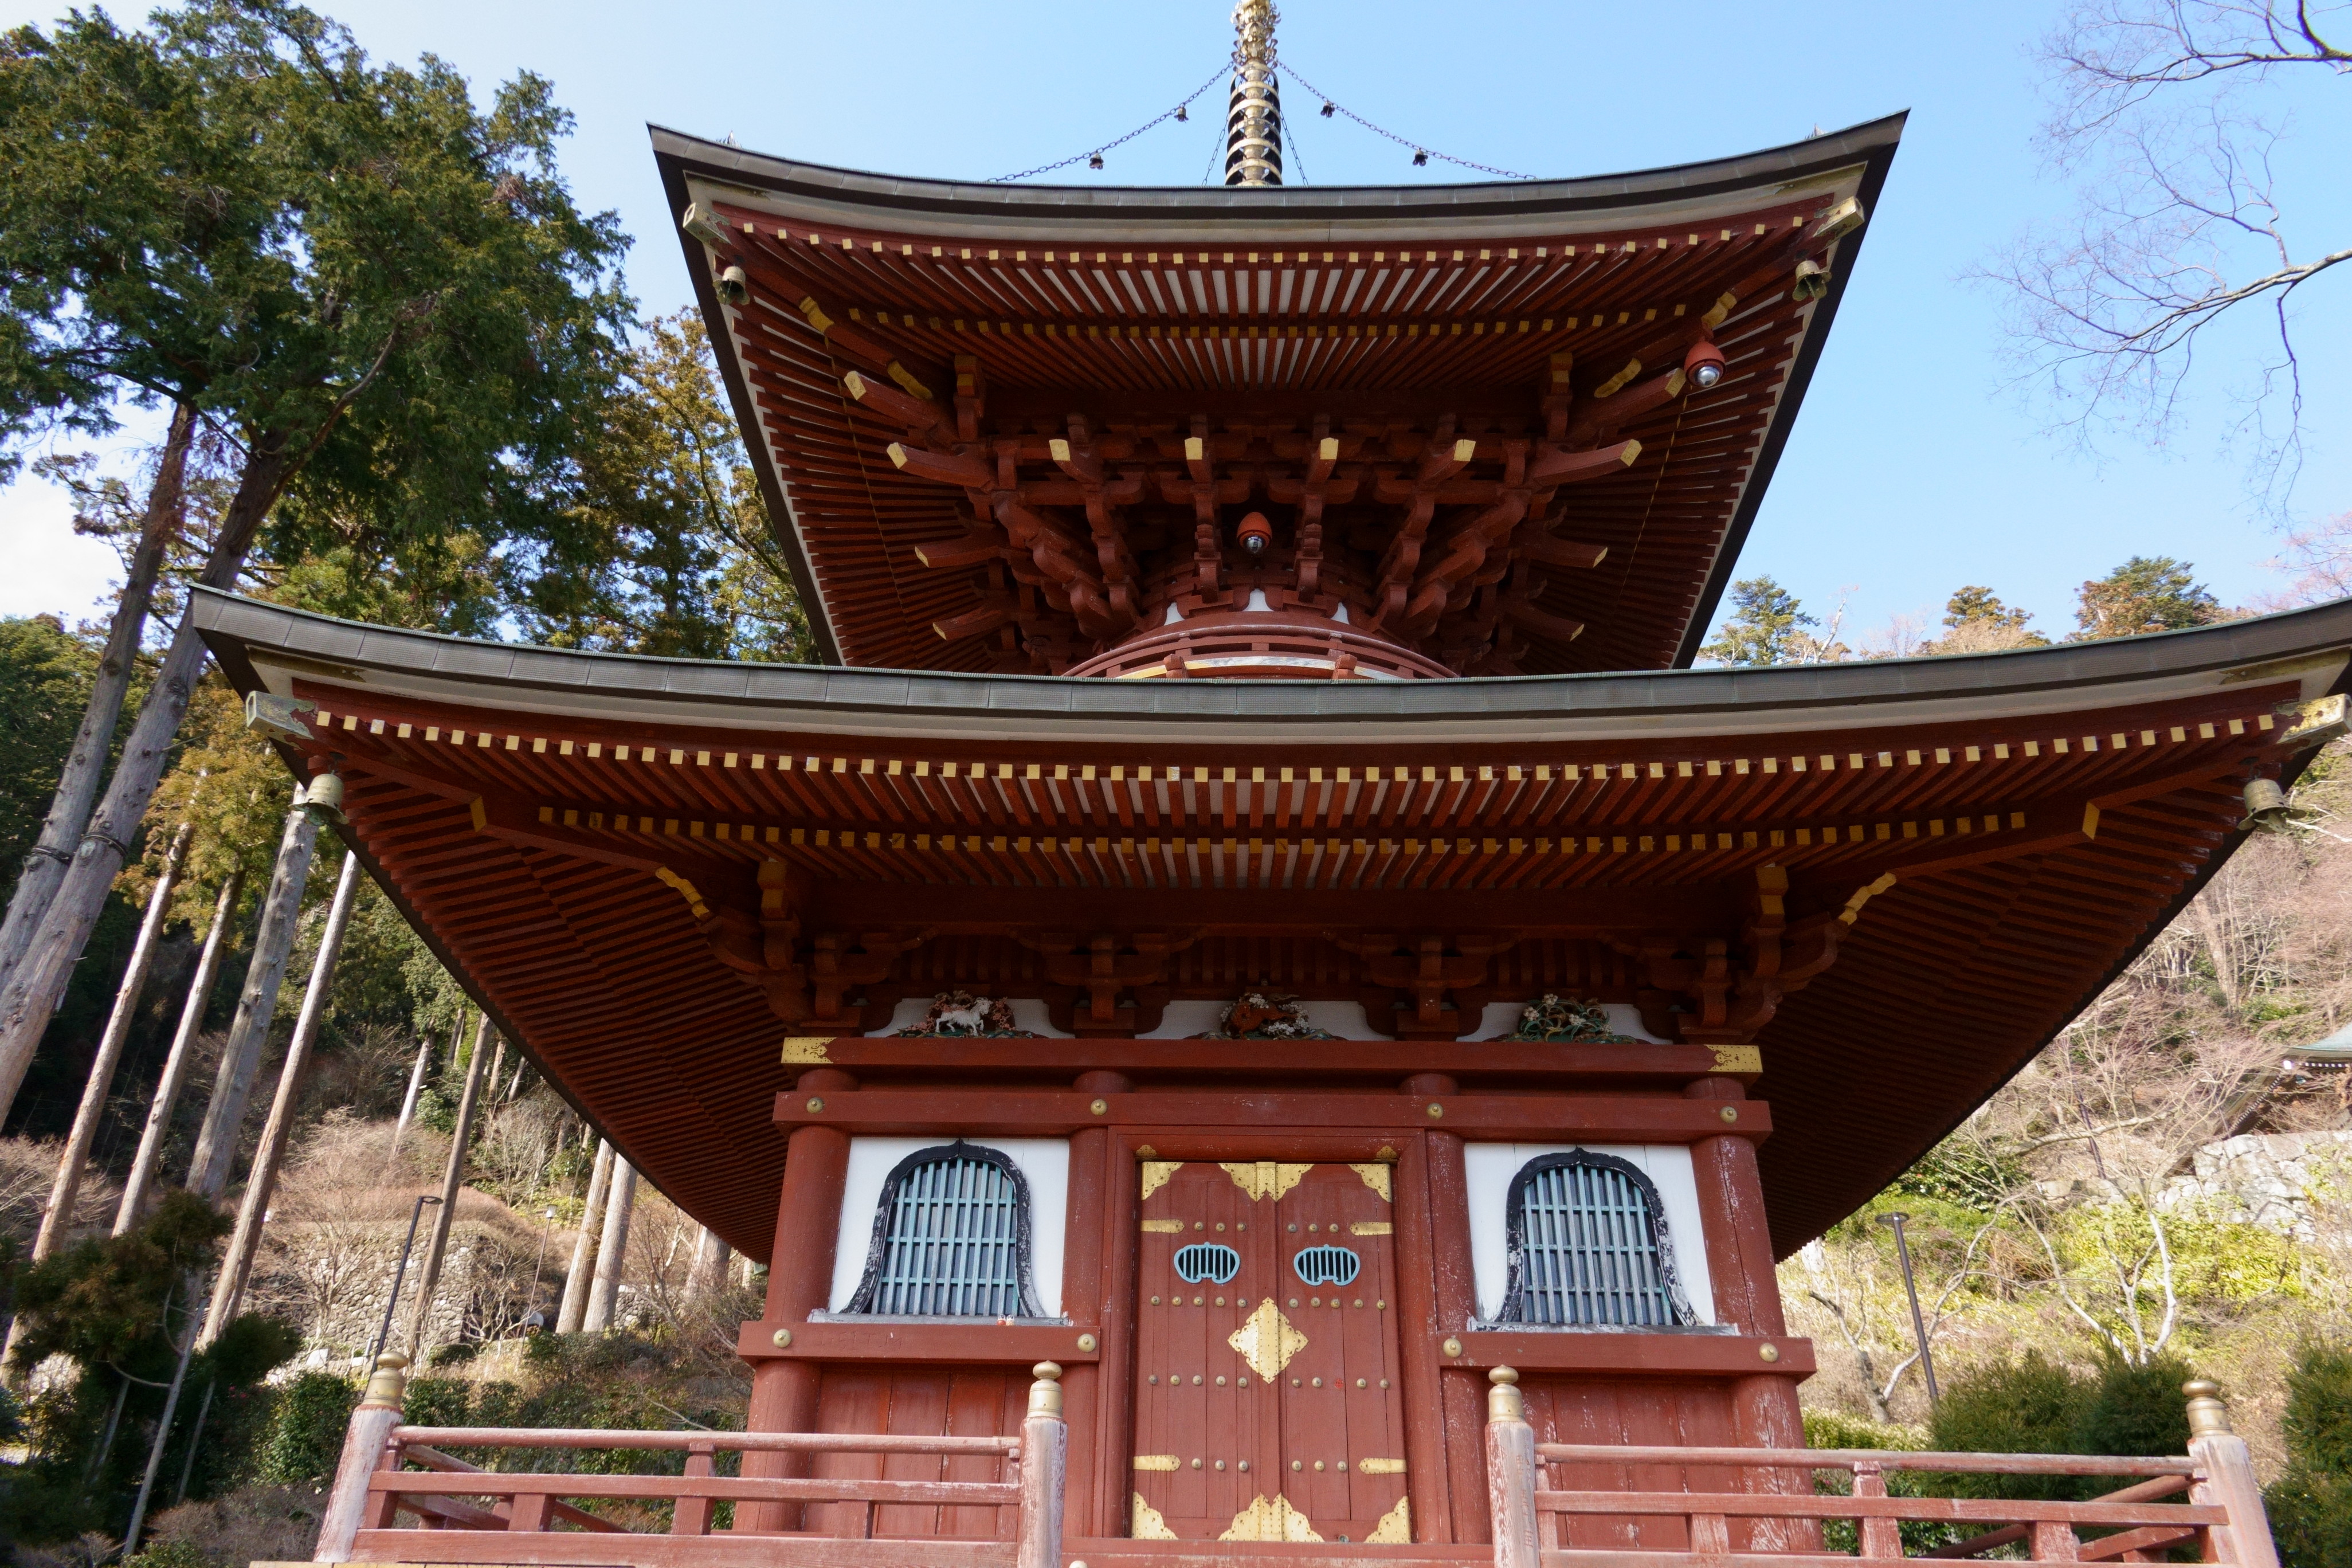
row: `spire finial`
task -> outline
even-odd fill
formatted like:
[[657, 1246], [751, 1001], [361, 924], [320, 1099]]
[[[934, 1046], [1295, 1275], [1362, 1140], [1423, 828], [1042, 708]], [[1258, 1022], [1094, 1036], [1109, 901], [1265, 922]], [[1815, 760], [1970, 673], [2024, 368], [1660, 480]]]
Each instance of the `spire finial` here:
[[1262, 186], [1282, 184], [1281, 120], [1276, 77], [1276, 27], [1280, 16], [1272, 0], [1239, 0], [1233, 14], [1236, 35], [1234, 57], [1234, 70], [1229, 100], [1225, 184]]

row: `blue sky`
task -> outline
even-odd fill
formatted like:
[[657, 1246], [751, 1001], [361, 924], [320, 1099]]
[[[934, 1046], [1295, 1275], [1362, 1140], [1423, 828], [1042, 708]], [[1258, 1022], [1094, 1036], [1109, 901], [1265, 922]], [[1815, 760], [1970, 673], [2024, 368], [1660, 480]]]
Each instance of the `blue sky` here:
[[[2057, 0], [1982, 0], [1971, 6], [1880, 4], [1586, 5], [1289, 0], [1278, 32], [1284, 59], [1357, 113], [1441, 152], [1544, 176], [1599, 174], [1732, 154], [1908, 108], [1913, 116], [1827, 351], [1740, 567], [1772, 574], [1821, 611], [1850, 586], [1849, 632], [1939, 607], [1955, 586], [1983, 582], [2057, 633], [2070, 627], [2074, 585], [2137, 552], [2186, 557], [2224, 602], [2242, 603], [2280, 584], [2263, 564], [2282, 543], [2227, 436], [2254, 361], [2242, 340], [2210, 350], [2188, 420], [2165, 448], [2108, 436], [2087, 456], [2006, 384], [1995, 297], [1964, 277], [2033, 220], [2062, 216], [2070, 198], [2035, 153], [2042, 103], [2033, 45], [2059, 18]], [[580, 121], [564, 165], [583, 204], [616, 209], [637, 239], [629, 279], [646, 310], [674, 310], [689, 297], [646, 140], [647, 121], [788, 156], [881, 171], [982, 180], [1087, 151], [1160, 112], [1220, 68], [1232, 37], [1225, 0], [1151, 0], [1090, 8], [1026, 0], [857, 7], [785, 3], [747, 6], [347, 0], [328, 6], [377, 56], [442, 55], [488, 90], [521, 68], [546, 74]], [[2313, 446], [2291, 511], [2300, 524], [2352, 509], [2352, 277], [2337, 276], [2310, 289], [2299, 327]], [[26, 480], [0, 494], [0, 614], [88, 614], [113, 568], [108, 552], [69, 537], [58, 495]], [[2324, 162], [2352, 141], [2352, 88], [2321, 79], [2304, 87], [2281, 167], [2302, 249], [2336, 249], [2352, 231], [2352, 184]], [[1435, 183], [1459, 175], [1314, 109], [1295, 89], [1286, 98], [1304, 174], [1317, 184]], [[1055, 180], [1186, 184], [1201, 181], [1215, 149], [1222, 86], [1196, 101], [1197, 113], [1114, 150], [1101, 175], [1076, 167]], [[0, 0], [0, 24], [46, 23], [60, 7]]]

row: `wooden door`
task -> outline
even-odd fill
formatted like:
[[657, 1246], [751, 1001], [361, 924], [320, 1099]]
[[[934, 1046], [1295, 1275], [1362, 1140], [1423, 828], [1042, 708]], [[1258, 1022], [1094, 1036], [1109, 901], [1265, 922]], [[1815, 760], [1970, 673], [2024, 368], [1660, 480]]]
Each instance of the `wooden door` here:
[[1412, 1538], [1405, 1485], [1390, 1177], [1388, 1165], [1143, 1163], [1131, 1533], [1139, 1538], [1408, 1542]]

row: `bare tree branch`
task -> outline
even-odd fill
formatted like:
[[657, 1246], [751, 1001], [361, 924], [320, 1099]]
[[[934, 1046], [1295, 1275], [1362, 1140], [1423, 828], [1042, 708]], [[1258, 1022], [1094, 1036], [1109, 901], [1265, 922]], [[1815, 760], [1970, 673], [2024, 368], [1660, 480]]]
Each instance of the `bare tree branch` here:
[[2272, 78], [2293, 66], [2315, 66], [2336, 77], [2352, 73], [2352, 58], [2324, 29], [2347, 8], [2282, 0], [2088, 0], [2043, 47], [2057, 102], [2043, 136], [2050, 162], [2075, 179], [2079, 211], [2063, 231], [2031, 233], [1978, 274], [2011, 298], [2009, 327], [2020, 384], [2042, 389], [2055, 406], [2054, 425], [2086, 441], [2096, 429], [2124, 426], [2158, 442], [2176, 429], [2205, 338], [2221, 322], [2261, 315], [2259, 363], [2236, 394], [2241, 411], [2232, 433], [2252, 441], [2254, 474], [2273, 506], [2284, 505], [2300, 470], [2305, 407], [2292, 306], [2304, 288], [2352, 258], [2352, 247], [2305, 252], [2291, 242], [2273, 158], [2284, 113]]

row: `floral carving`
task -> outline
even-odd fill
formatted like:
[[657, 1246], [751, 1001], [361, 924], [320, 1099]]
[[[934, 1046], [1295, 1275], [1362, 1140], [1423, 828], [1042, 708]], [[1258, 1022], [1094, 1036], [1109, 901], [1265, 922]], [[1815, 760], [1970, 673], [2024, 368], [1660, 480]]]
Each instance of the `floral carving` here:
[[1612, 1031], [1601, 1005], [1548, 993], [1524, 1008], [1516, 1027], [1507, 1039], [1556, 1043], [1638, 1043], [1634, 1037]]

